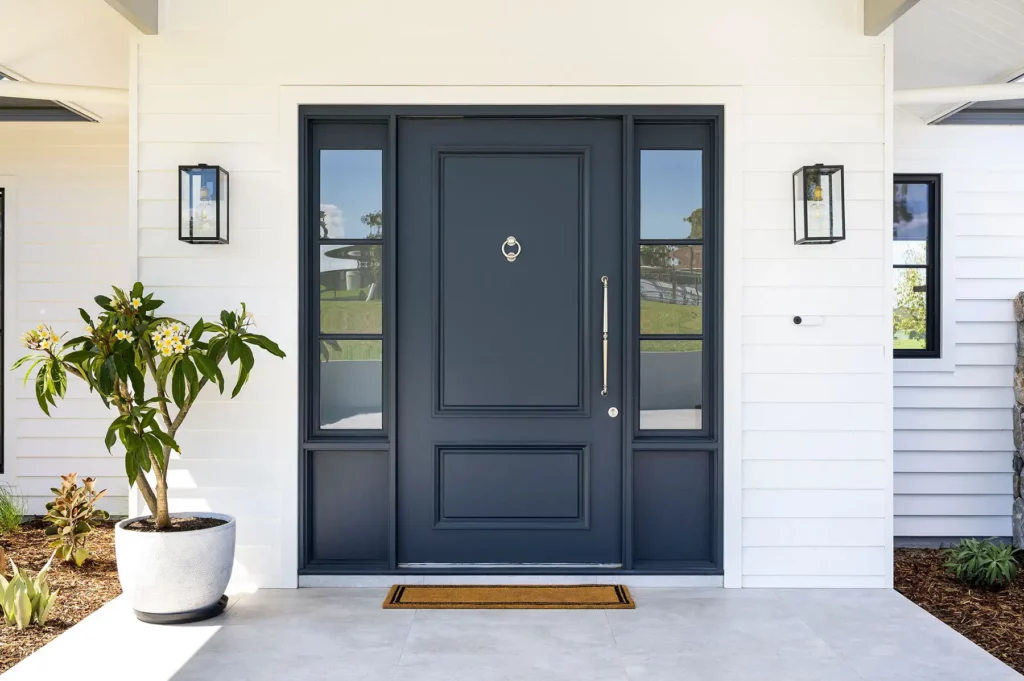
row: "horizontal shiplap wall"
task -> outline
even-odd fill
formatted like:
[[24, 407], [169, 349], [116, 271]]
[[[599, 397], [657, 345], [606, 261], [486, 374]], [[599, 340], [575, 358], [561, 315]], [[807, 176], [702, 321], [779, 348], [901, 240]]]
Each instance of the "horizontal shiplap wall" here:
[[1007, 126], [928, 126], [915, 117], [897, 111], [895, 172], [943, 173], [942, 247], [947, 251], [946, 265], [952, 264], [952, 286], [943, 292], [943, 314], [953, 316], [952, 337], [942, 337], [943, 356], [952, 358], [942, 371], [897, 371], [894, 377], [894, 447], [895, 535], [899, 537], [1009, 536], [1011, 532], [1013, 438], [1012, 434], [1013, 378], [1016, 333], [1011, 299], [1024, 288], [1024, 128]]
[[[126, 125], [79, 122], [0, 123], [0, 187], [4, 176], [15, 178], [13, 200], [7, 205], [7, 262], [13, 265], [4, 275], [15, 296], [10, 309], [6, 310], [5, 350], [7, 365], [26, 351], [17, 344], [21, 332], [45, 321], [59, 334], [79, 335], [84, 324], [77, 311], [79, 307], [95, 310], [93, 296], [109, 292], [110, 284], [128, 285], [127, 172], [128, 135]], [[100, 505], [115, 514], [127, 514], [127, 484], [122, 456], [108, 454], [102, 439], [114, 414], [103, 408], [97, 397], [71, 377], [67, 399], [51, 410], [53, 417], [48, 419], [39, 409], [30, 386], [22, 388], [21, 374], [9, 373], [3, 368], [10, 413], [5, 414], [5, 478], [27, 499], [29, 514], [43, 513], [61, 474], [73, 472], [98, 478], [99, 485], [110, 490]]]
[[[283, 225], [276, 207], [280, 195], [278, 85], [412, 85], [409, 103], [431, 102], [431, 86], [460, 86], [464, 102], [473, 103], [477, 86], [547, 86], [549, 92], [581, 86], [743, 86], [741, 164], [742, 195], [742, 270], [726, 274], [743, 280], [744, 443], [725, 455], [743, 458], [743, 584], [750, 586], [888, 586], [889, 463], [891, 382], [885, 359], [887, 293], [884, 142], [885, 40], [863, 37], [861, 0], [730, 0], [713, 3], [690, 0], [588, 1], [515, 3], [515, 8], [470, 0], [351, 2], [266, 0], [255, 13], [244, 0], [178, 0], [161, 4], [160, 34], [139, 38], [139, 270], [148, 284], [159, 286], [171, 312], [192, 319], [245, 299], [257, 313], [262, 331], [280, 340], [294, 359], [296, 318], [295, 223], [291, 214]], [[294, 420], [253, 417], [253, 413], [295, 414], [299, 378], [293, 361], [261, 361], [244, 396], [223, 406], [210, 428], [188, 424], [188, 451], [177, 467], [183, 481], [172, 490], [177, 507], [212, 507], [239, 516], [239, 563], [262, 586], [294, 584], [280, 553], [297, 529], [282, 526], [280, 479], [290, 479], [296, 461]], [[232, 173], [231, 245], [209, 250], [175, 242], [176, 165], [199, 162], [222, 164]], [[791, 174], [796, 167], [821, 161], [843, 162], [847, 171], [849, 240], [823, 249], [793, 246]], [[823, 326], [793, 328], [794, 314], [824, 316]]]

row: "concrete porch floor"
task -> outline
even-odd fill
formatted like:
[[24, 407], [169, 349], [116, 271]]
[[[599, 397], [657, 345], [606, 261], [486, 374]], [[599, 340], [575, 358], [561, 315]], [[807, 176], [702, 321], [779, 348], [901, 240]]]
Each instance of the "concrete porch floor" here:
[[631, 589], [638, 606], [635, 611], [420, 611], [380, 609], [386, 589], [337, 588], [262, 591], [235, 599], [225, 615], [205, 623], [176, 627], [158, 627], [137, 622], [123, 598], [115, 600], [2, 676], [7, 681], [47, 679], [71, 660], [81, 661], [79, 677], [115, 681], [381, 680], [442, 681], [776, 681], [889, 681], [982, 679], [992, 681], [1023, 678], [894, 591], [814, 590]]

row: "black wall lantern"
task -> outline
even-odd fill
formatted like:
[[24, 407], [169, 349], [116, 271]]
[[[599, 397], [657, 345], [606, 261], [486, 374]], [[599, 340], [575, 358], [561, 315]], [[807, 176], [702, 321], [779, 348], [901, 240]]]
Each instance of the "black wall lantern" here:
[[793, 174], [794, 200], [794, 239], [796, 244], [831, 244], [845, 239], [845, 221], [844, 176], [843, 166], [818, 164], [813, 166], [804, 166]]
[[179, 240], [195, 244], [229, 244], [228, 193], [228, 172], [221, 167], [202, 164], [191, 166], [179, 166]]

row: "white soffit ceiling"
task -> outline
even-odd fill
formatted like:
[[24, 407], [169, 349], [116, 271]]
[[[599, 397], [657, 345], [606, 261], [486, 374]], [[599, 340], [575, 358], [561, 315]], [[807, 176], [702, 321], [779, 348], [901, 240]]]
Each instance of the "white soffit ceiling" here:
[[[1024, 0], [922, 0], [897, 21], [894, 28], [895, 55], [894, 72], [896, 90], [1008, 82], [1024, 73]], [[900, 107], [928, 121], [968, 103], [962, 102], [954, 104], [930, 104], [906, 105]]]
[[[6, 71], [16, 79], [45, 83], [122, 88], [128, 88], [129, 37], [135, 29], [102, 0], [0, 0], [0, 71]], [[123, 106], [82, 102], [81, 107], [95, 114], [105, 121], [127, 119], [127, 110]]]

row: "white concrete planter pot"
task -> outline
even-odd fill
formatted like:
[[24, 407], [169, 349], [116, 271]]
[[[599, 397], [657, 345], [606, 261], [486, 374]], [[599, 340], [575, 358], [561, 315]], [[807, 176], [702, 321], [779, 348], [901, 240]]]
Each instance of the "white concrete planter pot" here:
[[142, 532], [125, 529], [128, 524], [151, 516], [130, 518], [117, 523], [115, 530], [115, 550], [120, 583], [138, 618], [142, 621], [165, 624], [197, 621], [216, 616], [224, 610], [227, 600], [224, 594], [231, 575], [235, 548], [236, 522], [232, 516], [212, 513], [174, 513], [171, 517], [200, 517], [227, 520], [225, 524], [207, 529], [178, 532]]

